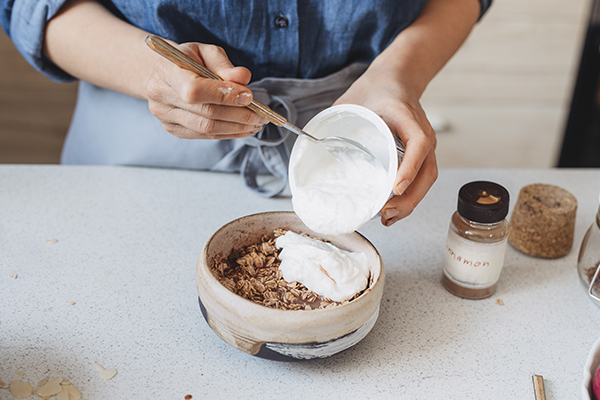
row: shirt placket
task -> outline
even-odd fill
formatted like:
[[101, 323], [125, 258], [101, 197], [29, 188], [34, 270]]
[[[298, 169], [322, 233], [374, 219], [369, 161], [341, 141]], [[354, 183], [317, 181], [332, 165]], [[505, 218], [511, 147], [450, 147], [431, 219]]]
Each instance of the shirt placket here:
[[299, 57], [299, 34], [298, 5], [297, 1], [281, 0], [269, 2], [269, 16], [270, 20], [269, 29], [271, 33], [269, 43], [274, 62], [270, 68], [270, 76], [281, 76], [284, 72], [289, 77], [291, 72], [295, 77], [298, 73]]

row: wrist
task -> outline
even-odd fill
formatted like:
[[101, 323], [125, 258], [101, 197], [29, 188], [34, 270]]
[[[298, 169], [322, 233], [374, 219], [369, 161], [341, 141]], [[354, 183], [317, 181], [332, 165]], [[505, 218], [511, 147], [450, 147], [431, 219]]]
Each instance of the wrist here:
[[400, 63], [389, 63], [382, 59], [375, 59], [364, 75], [366, 79], [371, 85], [375, 82], [379, 82], [378, 87], [386, 88], [386, 90], [393, 93], [395, 97], [404, 101], [418, 101], [428, 85], [428, 80], [426, 79], [409, 65], [403, 65]]
[[403, 97], [419, 100], [435, 73], [430, 71], [427, 67], [420, 62], [422, 59], [417, 52], [393, 51], [390, 45], [388, 49], [375, 58], [366, 72], [373, 76], [387, 79], [386, 84], [398, 91]]

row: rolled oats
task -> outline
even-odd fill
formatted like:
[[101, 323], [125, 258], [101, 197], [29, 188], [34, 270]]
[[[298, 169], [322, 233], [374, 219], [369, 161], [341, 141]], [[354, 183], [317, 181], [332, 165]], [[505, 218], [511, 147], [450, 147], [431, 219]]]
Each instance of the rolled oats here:
[[352, 299], [341, 302], [336, 302], [317, 294], [298, 282], [286, 282], [283, 278], [279, 266], [281, 262], [278, 257], [280, 251], [275, 244], [276, 238], [287, 233], [282, 229], [278, 229], [273, 232], [273, 236], [263, 235], [261, 242], [239, 249], [234, 249], [227, 258], [219, 255], [215, 256], [211, 263], [211, 271], [221, 284], [234, 293], [246, 299], [267, 307], [286, 310], [307, 310], [331, 308], [351, 301], [368, 291], [372, 283], [372, 275], [367, 289], [355, 295]]

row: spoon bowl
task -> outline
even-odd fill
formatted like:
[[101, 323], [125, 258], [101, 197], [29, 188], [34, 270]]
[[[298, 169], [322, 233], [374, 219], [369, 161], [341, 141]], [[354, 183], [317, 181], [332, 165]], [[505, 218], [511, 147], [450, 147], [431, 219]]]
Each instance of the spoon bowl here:
[[385, 168], [382, 162], [368, 149], [359, 142], [352, 139], [336, 136], [330, 136], [319, 139], [291, 124], [287, 123], [283, 127], [300, 136], [304, 136], [313, 142], [323, 144], [331, 155], [340, 163], [349, 162], [358, 159], [364, 159], [376, 167], [381, 168]]

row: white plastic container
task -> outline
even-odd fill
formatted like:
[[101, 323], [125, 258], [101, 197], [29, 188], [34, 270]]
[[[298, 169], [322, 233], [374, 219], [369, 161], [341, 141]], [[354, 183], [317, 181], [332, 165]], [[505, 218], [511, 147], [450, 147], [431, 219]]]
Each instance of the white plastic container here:
[[404, 147], [401, 141], [392, 134], [388, 126], [377, 114], [366, 108], [358, 105], [345, 104], [331, 107], [318, 114], [304, 127], [305, 131], [318, 138], [329, 136], [337, 136], [346, 137], [357, 141], [369, 149], [383, 163], [383, 170], [370, 171], [371, 165], [348, 165], [338, 163], [322, 144], [315, 143], [303, 137], [298, 138], [292, 150], [289, 168], [289, 179], [294, 209], [302, 221], [311, 229], [322, 234], [343, 234], [353, 232], [376, 215], [391, 196], [397, 170], [404, 153]]

